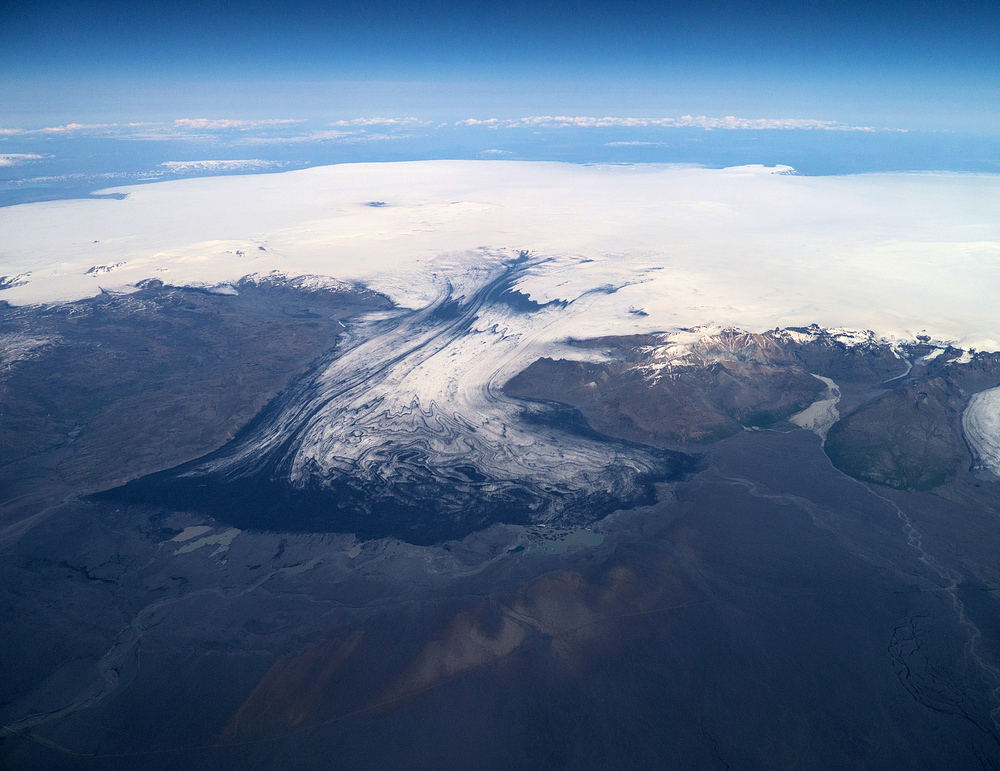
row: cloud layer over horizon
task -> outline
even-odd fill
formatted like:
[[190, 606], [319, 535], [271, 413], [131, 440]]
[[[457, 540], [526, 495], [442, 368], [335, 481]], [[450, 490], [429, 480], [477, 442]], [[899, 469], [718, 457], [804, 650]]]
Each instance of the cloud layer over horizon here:
[[998, 132], [1000, 117], [992, 106], [1000, 100], [1000, 5], [982, 0], [882, 0], [810, 4], [786, 0], [760, 4], [729, 0], [701, 3], [637, 0], [611, 5], [600, 0], [513, 0], [503, 3], [386, 0], [376, 6], [364, 0], [261, 2], [247, 6], [216, 0], [91, 1], [73, 4], [40, 0], [6, 5], [0, 30], [0, 100], [9, 113], [49, 124], [148, 121], [220, 108], [240, 120], [260, 114], [262, 105], [301, 106], [304, 118], [352, 119], [335, 113], [349, 106], [360, 113], [417, 116], [421, 121], [468, 116], [587, 115], [794, 116], [852, 125]]

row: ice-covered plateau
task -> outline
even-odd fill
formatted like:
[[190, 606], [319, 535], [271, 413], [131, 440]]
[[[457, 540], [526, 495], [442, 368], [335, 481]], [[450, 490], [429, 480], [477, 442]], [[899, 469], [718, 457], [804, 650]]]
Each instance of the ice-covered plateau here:
[[[187, 180], [127, 188], [127, 198], [34, 204], [0, 209], [3, 298], [13, 303], [53, 302], [136, 285], [149, 278], [232, 293], [241, 277], [279, 272], [302, 285], [356, 282], [390, 296], [397, 310], [353, 319], [339, 348], [289, 389], [226, 447], [198, 461], [135, 483], [129, 493], [139, 497], [211, 500], [251, 527], [277, 511], [338, 510], [344, 529], [427, 542], [468, 532], [497, 519], [549, 522], [644, 500], [653, 482], [684, 470], [683, 456], [594, 437], [556, 406], [511, 400], [500, 391], [503, 383], [540, 356], [595, 359], [599, 350], [565, 346], [566, 340], [661, 333], [645, 364], [651, 379], [712, 360], [711, 330], [785, 330], [789, 345], [821, 332], [851, 346], [926, 338], [995, 351], [1000, 312], [989, 289], [1000, 284], [1000, 177], [994, 175], [894, 174], [815, 178], [778, 174], [760, 166], [718, 170], [654, 166], [584, 166], [490, 161], [344, 165], [278, 174]], [[835, 384], [828, 383], [824, 403], [797, 420], [822, 435], [836, 417]]]
[[[251, 273], [324, 276], [363, 281], [407, 308], [422, 307], [434, 299], [444, 264], [476, 248], [526, 250], [548, 258], [520, 277], [518, 288], [540, 303], [572, 299], [590, 291], [613, 287], [586, 316], [575, 319], [577, 338], [695, 327], [713, 323], [756, 331], [811, 325], [873, 331], [889, 338], [910, 339], [921, 332], [981, 350], [999, 349], [1000, 310], [992, 289], [1000, 284], [1000, 176], [963, 174], [880, 174], [816, 177], [776, 174], [764, 167], [709, 169], [647, 165], [605, 166], [497, 161], [436, 161], [432, 162], [339, 165], [282, 173], [182, 180], [116, 189], [127, 198], [48, 202], [0, 208], [0, 260], [4, 300], [15, 304], [75, 299], [156, 277], [173, 284], [225, 284]], [[88, 271], [96, 266], [114, 266], [113, 272]]]

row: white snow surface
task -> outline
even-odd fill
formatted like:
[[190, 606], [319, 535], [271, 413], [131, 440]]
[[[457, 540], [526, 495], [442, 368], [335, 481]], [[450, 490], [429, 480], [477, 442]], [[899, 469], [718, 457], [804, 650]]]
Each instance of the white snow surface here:
[[809, 177], [774, 173], [776, 169], [754, 166], [718, 170], [654, 165], [611, 166], [499, 161], [433, 161], [427, 162], [339, 165], [275, 174], [183, 180], [116, 189], [128, 198], [33, 203], [0, 209], [0, 275], [31, 274], [26, 283], [2, 291], [2, 298], [16, 304], [73, 300], [98, 293], [98, 283], [84, 273], [93, 266], [123, 264], [99, 283], [107, 290], [155, 277], [174, 284], [224, 285], [254, 272], [361, 280], [407, 307], [422, 307], [438, 296], [442, 274], [460, 272], [471, 254], [509, 256], [524, 248], [545, 259], [523, 276], [518, 288], [539, 302], [590, 297], [587, 314], [572, 314], [572, 327], [552, 325], [551, 334], [578, 337], [658, 331], [714, 324], [753, 330], [812, 324], [873, 332], [885, 338], [912, 340], [918, 332], [983, 350], [1000, 350], [1000, 305], [993, 300], [1000, 273], [1000, 175], [936, 173]]
[[529, 313], [514, 311], [503, 299], [511, 281], [530, 267], [525, 261], [502, 264], [494, 254], [479, 254], [463, 259], [464, 273], [452, 266], [439, 281], [437, 298], [421, 310], [371, 314], [352, 321], [345, 340], [318, 371], [289, 390], [235, 442], [183, 472], [186, 477], [216, 476], [232, 479], [255, 474], [285, 478], [299, 489], [347, 484], [367, 488], [369, 497], [393, 490], [393, 500], [427, 500], [431, 496], [455, 514], [475, 500], [528, 495], [533, 521], [556, 521], [583, 499], [630, 499], [641, 493], [639, 479], [659, 471], [663, 462], [657, 452], [570, 435], [565, 430], [525, 418], [528, 413], [546, 414], [549, 408], [506, 399], [501, 386], [540, 354], [559, 355], [564, 349], [544, 342], [552, 325], [565, 329], [566, 317], [585, 318], [590, 307], [586, 296], [566, 309], [556, 305]]
[[966, 437], [976, 456], [976, 463], [1000, 477], [1000, 386], [972, 396], [962, 416], [963, 427]]

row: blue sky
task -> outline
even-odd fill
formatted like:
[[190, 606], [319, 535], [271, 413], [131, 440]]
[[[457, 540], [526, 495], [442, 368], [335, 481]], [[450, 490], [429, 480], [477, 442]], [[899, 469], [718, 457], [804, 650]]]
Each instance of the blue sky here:
[[699, 0], [618, 3], [516, 0], [473, 3], [353, 0], [327, 3], [205, 0], [0, 0], [0, 206], [83, 195], [111, 186], [210, 174], [257, 173], [344, 162], [449, 159], [497, 159], [627, 163], [687, 163], [715, 167], [753, 163], [786, 164], [811, 175], [890, 171], [1000, 172], [1000, 4], [993, 0], [850, 2]]
[[35, 127], [71, 122], [166, 120], [195, 117], [332, 119], [377, 114], [445, 119], [554, 115], [683, 116], [811, 119], [911, 129], [1000, 133], [1000, 4], [989, 2], [736, 2], [732, 0], [627, 3], [510, 1], [469, 3], [352, 0], [328, 3], [114, 1], [94, 2], [0, 0], [0, 125]]

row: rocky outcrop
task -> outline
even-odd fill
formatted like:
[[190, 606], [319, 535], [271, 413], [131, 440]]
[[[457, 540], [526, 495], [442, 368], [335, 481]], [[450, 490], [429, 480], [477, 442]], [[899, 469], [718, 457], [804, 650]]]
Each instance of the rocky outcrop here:
[[504, 392], [513, 397], [553, 400], [566, 403], [580, 410], [594, 429], [610, 436], [653, 445], [711, 442], [739, 432], [745, 426], [765, 426], [786, 418], [810, 405], [825, 389], [824, 384], [795, 363], [787, 351], [772, 337], [729, 329], [688, 342], [653, 336], [601, 339], [584, 345], [601, 348], [611, 361], [593, 362], [539, 359], [505, 385]]

